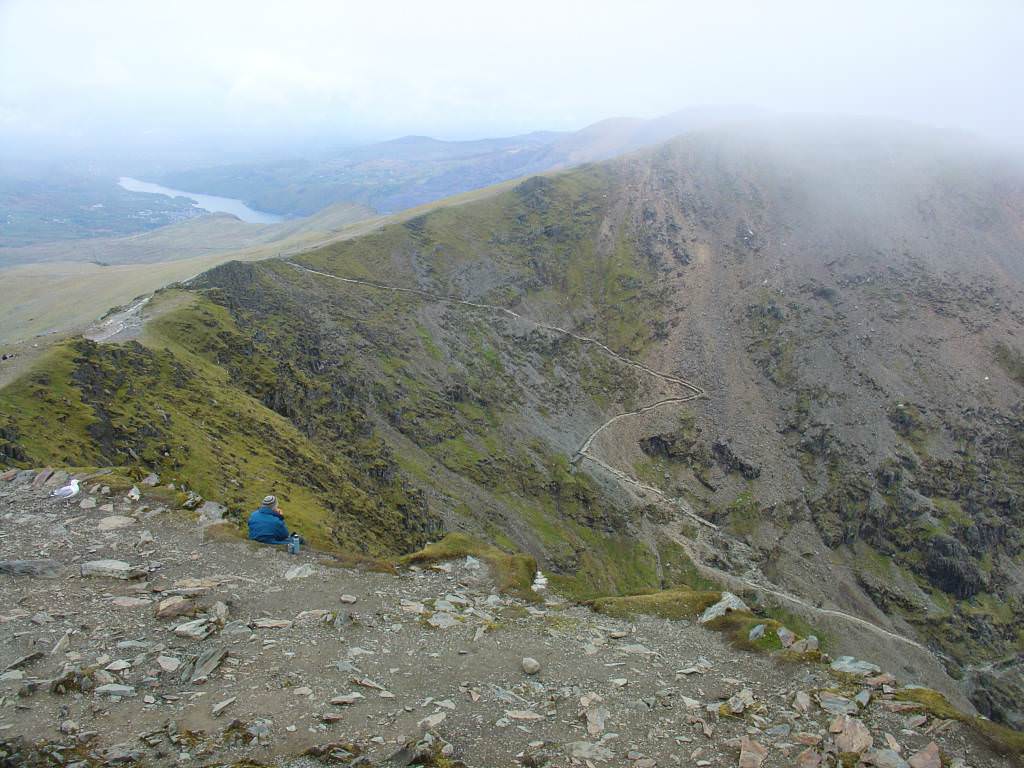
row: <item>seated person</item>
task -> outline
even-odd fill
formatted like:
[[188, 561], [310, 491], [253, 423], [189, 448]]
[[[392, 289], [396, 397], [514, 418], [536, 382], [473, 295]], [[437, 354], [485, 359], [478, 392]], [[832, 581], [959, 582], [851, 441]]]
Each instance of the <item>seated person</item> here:
[[249, 515], [248, 522], [249, 539], [266, 544], [287, 544], [291, 535], [285, 523], [275, 495], [268, 495], [263, 499], [261, 507]]

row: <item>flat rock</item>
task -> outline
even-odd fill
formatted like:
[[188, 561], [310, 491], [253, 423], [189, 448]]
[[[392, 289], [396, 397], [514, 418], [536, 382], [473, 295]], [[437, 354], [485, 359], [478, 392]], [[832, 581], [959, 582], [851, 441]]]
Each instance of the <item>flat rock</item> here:
[[698, 619], [698, 623], [704, 624], [722, 616], [731, 611], [749, 611], [748, 606], [738, 597], [730, 592], [723, 592], [719, 601], [706, 609]]
[[145, 574], [145, 570], [135, 567], [124, 561], [109, 559], [85, 562], [81, 566], [81, 576], [86, 577], [106, 577], [127, 580], [138, 578]]
[[330, 701], [330, 704], [337, 706], [350, 706], [365, 698], [363, 694], [356, 692], [351, 692], [333, 697]]
[[194, 602], [181, 596], [172, 596], [161, 601], [158, 605], [155, 614], [157, 618], [164, 619], [178, 618], [184, 616], [191, 616], [196, 613], [197, 607]]
[[768, 753], [768, 749], [758, 742], [747, 736], [741, 738], [739, 760], [738, 764], [739, 768], [760, 768]]
[[847, 716], [840, 716], [830, 729], [835, 734], [834, 738], [837, 749], [841, 752], [858, 754], [864, 752], [873, 746], [873, 738], [870, 732], [860, 719]]
[[941, 768], [942, 763], [940, 751], [936, 742], [932, 741], [924, 749], [917, 752], [908, 758], [907, 762], [911, 768]]
[[211, 716], [218, 717], [229, 706], [235, 702], [237, 697], [231, 697], [216, 704], [211, 707]]
[[859, 660], [851, 656], [841, 656], [833, 661], [831, 665], [831, 670], [842, 673], [861, 676], [874, 675], [880, 674], [881, 670], [878, 666], [865, 661]]
[[161, 670], [168, 673], [172, 673], [178, 670], [181, 666], [181, 662], [178, 658], [162, 655], [157, 657], [156, 661]]
[[855, 714], [859, 711], [856, 704], [847, 698], [825, 691], [818, 692], [818, 702], [821, 708], [833, 714], [839, 715], [846, 714]]
[[430, 626], [441, 629], [445, 629], [460, 625], [461, 623], [455, 615], [446, 611], [439, 611], [432, 614], [426, 621]]
[[113, 683], [101, 685], [95, 689], [95, 693], [99, 695], [105, 695], [123, 697], [132, 697], [136, 695], [135, 688], [131, 686]]
[[311, 564], [306, 563], [291, 566], [284, 574], [284, 578], [288, 581], [303, 578], [307, 578], [313, 575], [315, 571]]
[[213, 628], [208, 620], [204, 618], [201, 618], [178, 625], [174, 629], [174, 634], [182, 637], [194, 639], [204, 639], [213, 633]]
[[190, 682], [194, 684], [205, 682], [209, 677], [221, 664], [227, 657], [228, 653], [226, 649], [222, 647], [208, 649], [201, 654], [197, 660], [195, 666]]
[[273, 629], [287, 629], [293, 627], [293, 622], [289, 620], [269, 618], [259, 618], [252, 621], [252, 628]]
[[79, 507], [82, 509], [94, 509], [97, 505], [96, 499], [93, 497], [87, 497], [80, 500]]
[[571, 757], [584, 760], [608, 760], [614, 757], [614, 753], [609, 749], [597, 743], [582, 741], [578, 741], [565, 744], [565, 749]]
[[122, 515], [113, 515], [102, 518], [97, 525], [97, 530], [102, 531], [109, 531], [116, 530], [132, 526], [137, 522], [134, 518]]

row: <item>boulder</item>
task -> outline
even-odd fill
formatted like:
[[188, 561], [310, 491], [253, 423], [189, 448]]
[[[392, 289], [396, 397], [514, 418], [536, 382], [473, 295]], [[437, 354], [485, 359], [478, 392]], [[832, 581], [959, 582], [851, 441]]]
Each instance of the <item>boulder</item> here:
[[159, 602], [156, 611], [156, 617], [162, 619], [168, 619], [195, 615], [197, 608], [196, 603], [181, 596], [171, 596]]
[[521, 662], [521, 666], [524, 673], [528, 675], [536, 675], [541, 669], [541, 665], [537, 660], [531, 657], [524, 657]]
[[723, 592], [719, 601], [705, 610], [698, 620], [699, 623], [704, 624], [722, 616], [731, 611], [749, 611], [748, 606], [737, 596], [729, 592]]

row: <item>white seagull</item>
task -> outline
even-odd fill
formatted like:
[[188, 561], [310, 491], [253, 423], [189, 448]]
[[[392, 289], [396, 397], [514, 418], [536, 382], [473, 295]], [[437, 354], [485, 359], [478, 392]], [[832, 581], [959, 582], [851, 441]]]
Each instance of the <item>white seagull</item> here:
[[72, 478], [70, 482], [66, 485], [56, 489], [51, 494], [51, 496], [60, 499], [66, 500], [73, 497], [79, 493], [79, 482], [77, 478]]

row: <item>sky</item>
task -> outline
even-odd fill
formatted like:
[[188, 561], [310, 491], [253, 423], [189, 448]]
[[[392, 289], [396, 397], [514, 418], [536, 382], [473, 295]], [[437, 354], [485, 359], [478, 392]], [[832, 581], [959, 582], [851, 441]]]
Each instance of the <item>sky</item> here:
[[282, 2], [220, 0], [0, 0], [0, 141], [28, 152], [89, 152], [230, 147], [238, 151], [352, 144], [415, 133], [451, 139], [506, 135], [540, 129], [571, 130], [610, 116], [652, 117], [692, 106], [741, 105], [775, 110], [888, 116], [967, 131], [1003, 141], [1022, 142], [1024, 127], [1024, 0], [864, 0], [837, 2], [772, 0], [630, 0], [623, 2], [440, 0], [289, 0]]

